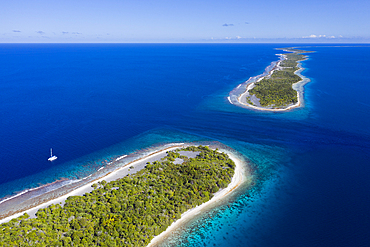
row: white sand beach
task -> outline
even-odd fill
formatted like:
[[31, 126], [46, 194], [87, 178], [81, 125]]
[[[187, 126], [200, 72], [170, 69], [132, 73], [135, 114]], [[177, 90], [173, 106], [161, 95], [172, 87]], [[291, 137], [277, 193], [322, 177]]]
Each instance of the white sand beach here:
[[160, 159], [166, 156], [166, 152], [169, 151], [180, 148], [184, 147], [186, 146], [182, 143], [178, 144], [173, 144], [170, 146], [151, 153], [143, 157], [128, 163], [114, 171], [103, 176], [70, 192], [69, 193], [57, 198], [41, 204], [37, 206], [15, 214], [0, 220], [0, 224], [7, 222], [14, 218], [16, 218], [26, 213], [32, 218], [34, 218], [37, 211], [42, 208], [45, 208], [52, 204], [63, 204], [66, 199], [71, 196], [81, 196], [93, 190], [91, 186], [93, 184], [104, 180], [107, 182], [113, 181], [123, 177], [130, 173], [132, 173], [141, 169], [145, 166], [147, 162], [152, 162]]
[[[252, 105], [247, 102], [246, 98], [249, 94], [249, 90], [250, 90], [254, 87], [255, 83], [256, 82], [252, 82], [248, 84], [246, 89], [242, 95], [241, 93], [237, 99], [238, 103], [248, 108], [249, 108], [261, 111], [279, 112], [286, 111], [299, 107], [303, 106], [303, 86], [310, 81], [307, 77], [304, 77], [301, 73], [304, 69], [301, 65], [300, 61], [299, 61], [297, 66], [301, 68], [294, 73], [303, 79], [292, 85], [293, 89], [298, 92], [297, 93], [297, 103], [293, 105], [291, 105], [285, 108], [278, 108], [276, 109], [257, 106]], [[257, 82], [261, 80], [266, 77], [271, 76], [274, 71], [282, 69], [280, 65], [281, 62], [287, 58], [284, 54], [276, 54], [280, 56], [280, 59], [275, 66], [271, 69], [267, 75], [262, 77], [257, 80]], [[286, 51], [288, 50], [283, 50]]]
[[225, 150], [220, 150], [221, 152], [225, 152], [234, 162], [236, 166], [234, 175], [231, 182], [228, 187], [224, 189], [217, 192], [211, 200], [200, 205], [195, 208], [189, 210], [180, 216], [181, 218], [174, 222], [163, 232], [159, 235], [152, 239], [148, 246], [149, 247], [153, 247], [157, 245], [163, 241], [171, 232], [180, 227], [190, 219], [194, 218], [195, 216], [199, 214], [209, 206], [224, 199], [228, 195], [233, 191], [239, 187], [246, 179], [247, 173], [243, 166], [243, 162], [232, 153]]
[[[26, 213], [32, 218], [35, 217], [36, 212], [41, 208], [45, 208], [52, 204], [63, 204], [68, 197], [73, 196], [81, 196], [93, 190], [91, 185], [100, 181], [104, 180], [107, 182], [121, 178], [127, 175], [131, 169], [137, 171], [145, 167], [146, 163], [158, 160], [166, 156], [166, 152], [176, 149], [185, 147], [191, 145], [182, 143], [180, 144], [173, 144], [170, 146], [151, 153], [143, 157], [133, 161], [104, 176], [78, 188], [67, 194], [39, 205], [35, 207], [13, 215], [0, 220], [0, 224], [9, 221], [14, 218], [16, 218]], [[213, 198], [211, 200], [200, 205], [195, 208], [189, 210], [183, 214], [180, 219], [175, 222], [159, 235], [152, 239], [152, 240], [148, 246], [152, 247], [162, 242], [164, 238], [168, 236], [170, 232], [171, 232], [179, 227], [188, 220], [191, 219], [213, 204], [220, 201], [241, 185], [246, 180], [247, 174], [247, 167], [243, 165], [243, 162], [234, 154], [228, 150], [220, 149], [219, 151], [227, 154], [234, 162], [236, 166], [234, 175], [231, 182], [227, 188], [221, 190], [214, 194]]]

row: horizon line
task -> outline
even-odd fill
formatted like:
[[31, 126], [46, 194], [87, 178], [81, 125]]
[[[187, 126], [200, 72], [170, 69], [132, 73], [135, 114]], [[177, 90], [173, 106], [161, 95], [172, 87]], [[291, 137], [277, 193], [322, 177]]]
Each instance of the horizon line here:
[[300, 41], [292, 42], [294, 41], [280, 42], [277, 41], [273, 42], [226, 42], [228, 41], [222, 42], [197, 41], [191, 42], [164, 42], [166, 41], [158, 42], [146, 42], [142, 41], [138, 42], [1, 42], [0, 40], [0, 44], [370, 44], [370, 41], [356, 41], [350, 42], [352, 41], [340, 42], [304, 42]]

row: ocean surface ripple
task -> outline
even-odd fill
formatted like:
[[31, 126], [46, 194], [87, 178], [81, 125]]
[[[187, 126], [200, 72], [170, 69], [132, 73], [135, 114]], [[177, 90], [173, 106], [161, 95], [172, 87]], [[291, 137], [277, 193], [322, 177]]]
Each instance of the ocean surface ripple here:
[[[127, 155], [122, 160], [148, 152], [160, 145], [176, 142], [218, 141], [238, 151], [252, 169], [253, 183], [240, 188], [232, 197], [207, 211], [170, 235], [161, 246], [366, 246], [369, 242], [370, 217], [368, 207], [370, 203], [370, 130], [369, 97], [370, 87], [367, 66], [370, 62], [370, 45], [355, 46], [276, 44], [15, 44], [0, 44], [0, 51], [0, 166], [0, 202], [27, 191], [45, 192], [34, 188], [53, 190], [115, 168], [112, 160]], [[230, 104], [228, 97], [231, 90], [252, 77], [262, 74], [271, 63], [278, 60], [275, 48], [292, 46], [314, 51], [302, 65], [306, 69], [301, 73], [312, 81], [304, 86], [304, 107], [283, 113], [256, 112]], [[52, 162], [48, 161], [50, 147], [59, 158]], [[4, 211], [5, 201], [0, 207]]]

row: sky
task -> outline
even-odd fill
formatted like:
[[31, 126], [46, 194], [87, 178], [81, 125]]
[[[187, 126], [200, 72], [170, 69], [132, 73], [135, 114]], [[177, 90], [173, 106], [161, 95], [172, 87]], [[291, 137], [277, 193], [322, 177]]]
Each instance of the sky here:
[[0, 43], [176, 43], [209, 42], [300, 42], [307, 43], [312, 42], [319, 43], [323, 42], [336, 43], [344, 42], [363, 43], [370, 43], [370, 1], [360, 0], [312, 0], [308, 1], [288, 0], [190, 0], [183, 1], [177, 0], [38, 0], [0, 0]]

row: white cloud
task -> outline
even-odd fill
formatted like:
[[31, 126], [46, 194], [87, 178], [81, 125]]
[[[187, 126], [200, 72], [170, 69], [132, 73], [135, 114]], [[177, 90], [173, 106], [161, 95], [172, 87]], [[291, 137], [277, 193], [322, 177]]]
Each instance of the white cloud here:
[[301, 37], [303, 38], [335, 38], [335, 36], [320, 35], [310, 34], [312, 35], [306, 36]]

